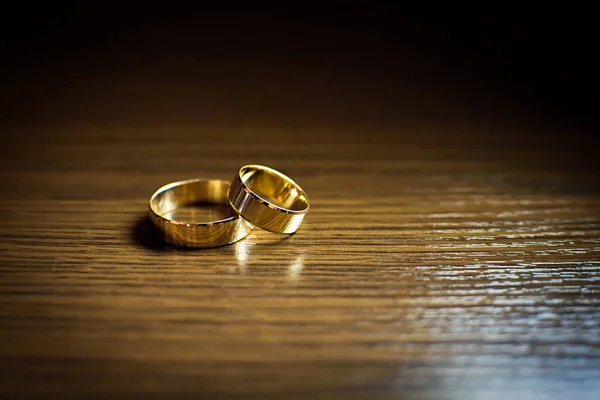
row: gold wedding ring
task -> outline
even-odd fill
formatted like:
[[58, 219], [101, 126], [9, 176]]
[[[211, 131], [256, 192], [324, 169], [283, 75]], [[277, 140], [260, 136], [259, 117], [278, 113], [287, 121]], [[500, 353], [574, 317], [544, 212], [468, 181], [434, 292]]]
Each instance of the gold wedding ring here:
[[258, 165], [248, 165], [241, 168], [232, 181], [228, 197], [233, 208], [245, 219], [254, 225], [271, 232], [289, 234], [296, 232], [309, 209], [309, 200], [302, 188], [287, 176], [273, 169]]
[[[153, 194], [150, 200], [150, 217], [154, 224], [162, 231], [166, 242], [179, 246], [204, 248], [222, 246], [235, 242], [245, 237], [253, 228], [252, 224], [242, 218], [236, 211], [232, 209], [228, 200], [228, 192], [230, 188], [230, 183], [222, 180], [211, 180], [193, 179], [184, 181], [175, 182], [162, 187]], [[214, 205], [225, 205], [229, 212], [221, 219], [205, 222], [186, 222], [173, 220], [171, 217], [178, 207], [199, 203]]]

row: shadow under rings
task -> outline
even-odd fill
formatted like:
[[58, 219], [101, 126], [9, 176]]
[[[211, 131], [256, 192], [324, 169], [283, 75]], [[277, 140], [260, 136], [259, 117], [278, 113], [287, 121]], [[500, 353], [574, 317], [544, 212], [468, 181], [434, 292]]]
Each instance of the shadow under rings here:
[[132, 228], [131, 235], [134, 242], [139, 246], [150, 250], [161, 251], [165, 251], [171, 246], [163, 240], [162, 232], [154, 225], [147, 214], [144, 215], [137, 218]]

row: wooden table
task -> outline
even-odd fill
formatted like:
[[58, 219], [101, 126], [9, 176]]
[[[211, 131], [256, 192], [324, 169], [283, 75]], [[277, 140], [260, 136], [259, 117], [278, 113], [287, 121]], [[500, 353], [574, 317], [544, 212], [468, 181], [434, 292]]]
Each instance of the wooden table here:
[[[241, 394], [265, 398], [579, 398], [600, 396], [600, 206], [597, 158], [583, 156], [588, 137], [574, 129], [551, 125], [547, 115], [538, 114], [456, 71], [438, 75], [439, 67], [423, 56], [394, 76], [379, 73], [388, 50], [360, 48], [373, 58], [349, 64], [342, 50], [333, 61], [324, 53], [267, 59], [259, 50], [209, 54], [213, 62], [206, 63], [182, 44], [174, 50], [144, 30], [88, 52], [67, 54], [13, 71], [11, 89], [31, 94], [16, 96], [12, 122], [5, 125], [1, 165], [0, 288], [0, 394], [82, 398], [124, 396], [225, 398]], [[231, 179], [239, 167], [252, 162], [272, 166], [295, 178], [311, 196], [311, 210], [297, 234], [283, 237], [256, 230], [244, 240], [231, 246], [206, 250], [183, 250], [163, 244], [147, 218], [147, 201], [154, 190], [171, 181], [196, 177]], [[186, 27], [166, 32], [181, 38]]]

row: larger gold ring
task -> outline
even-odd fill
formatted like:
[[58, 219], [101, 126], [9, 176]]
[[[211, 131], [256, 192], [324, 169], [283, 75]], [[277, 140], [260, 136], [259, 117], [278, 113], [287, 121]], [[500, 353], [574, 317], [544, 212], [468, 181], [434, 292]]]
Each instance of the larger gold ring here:
[[287, 176], [273, 169], [258, 165], [248, 165], [241, 168], [232, 181], [229, 193], [229, 200], [233, 208], [245, 219], [249, 221], [254, 225], [271, 232], [289, 234], [296, 232], [303, 220], [309, 208], [309, 200], [302, 188]]
[[172, 220], [169, 215], [180, 206], [198, 203], [225, 205], [230, 208], [227, 195], [230, 188], [230, 183], [222, 180], [210, 180], [195, 179], [172, 183], [162, 187], [153, 194], [150, 200], [150, 217], [154, 224], [163, 232], [164, 240], [169, 243], [180, 246], [206, 248], [226, 245], [237, 241], [243, 238], [252, 230], [253, 226], [232, 209], [229, 215], [222, 219], [205, 222], [185, 222]]

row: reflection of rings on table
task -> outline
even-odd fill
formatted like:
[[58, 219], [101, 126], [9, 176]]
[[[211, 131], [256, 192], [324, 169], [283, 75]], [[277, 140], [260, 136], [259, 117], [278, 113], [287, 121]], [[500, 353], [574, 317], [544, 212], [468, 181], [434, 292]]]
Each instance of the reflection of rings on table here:
[[309, 200], [302, 188], [287, 176], [273, 169], [258, 165], [249, 165], [241, 168], [237, 175], [233, 179], [229, 193], [229, 200], [234, 209], [245, 219], [254, 225], [271, 232], [290, 234], [296, 232], [309, 208]]
[[[169, 243], [180, 246], [205, 248], [226, 245], [237, 241], [245, 237], [253, 228], [252, 224], [242, 218], [232, 209], [227, 196], [231, 183], [220, 180], [213, 180], [193, 179], [172, 183], [164, 186], [154, 193], [150, 200], [150, 217], [153, 223], [163, 232], [164, 240]], [[171, 218], [178, 207], [192, 204], [205, 205], [221, 205], [226, 207], [227, 212], [222, 219], [204, 222], [190, 222], [178, 221]]]

